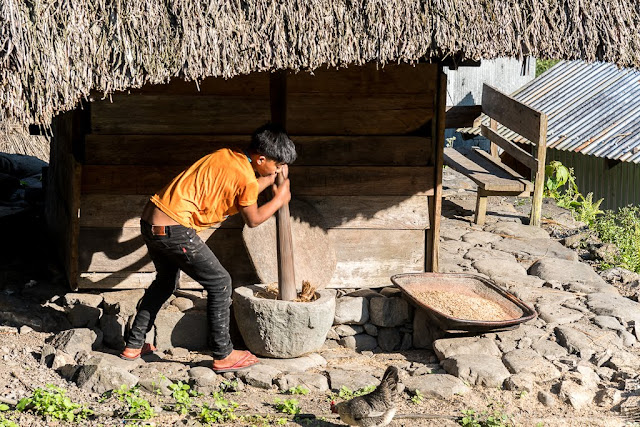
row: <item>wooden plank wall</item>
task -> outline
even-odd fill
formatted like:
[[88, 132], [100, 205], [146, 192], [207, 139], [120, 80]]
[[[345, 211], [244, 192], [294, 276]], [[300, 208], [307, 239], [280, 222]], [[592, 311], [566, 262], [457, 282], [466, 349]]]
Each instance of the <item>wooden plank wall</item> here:
[[[334, 243], [338, 265], [330, 287], [375, 287], [388, 285], [390, 274], [424, 270], [425, 264], [425, 231], [429, 226], [428, 196], [434, 196], [435, 172], [432, 153], [432, 128], [438, 69], [437, 65], [421, 64], [417, 66], [388, 66], [381, 70], [370, 66], [287, 75], [286, 118], [288, 130], [298, 149], [299, 157], [290, 170], [293, 196], [309, 202], [324, 216]], [[129, 95], [121, 94], [91, 104], [91, 130], [86, 139], [80, 199], [81, 211], [79, 222], [78, 285], [83, 288], [129, 288], [147, 286], [155, 275], [139, 232], [139, 215], [148, 197], [194, 161], [219, 147], [244, 145], [254, 129], [268, 121], [270, 114], [269, 74], [253, 74], [228, 80], [208, 79], [196, 90], [195, 85], [179, 81], [164, 86], [146, 87]], [[257, 279], [241, 240], [242, 220], [234, 216], [217, 228], [206, 232], [207, 242], [231, 274], [235, 285], [255, 283]], [[198, 288], [186, 275], [181, 280], [181, 287]]]

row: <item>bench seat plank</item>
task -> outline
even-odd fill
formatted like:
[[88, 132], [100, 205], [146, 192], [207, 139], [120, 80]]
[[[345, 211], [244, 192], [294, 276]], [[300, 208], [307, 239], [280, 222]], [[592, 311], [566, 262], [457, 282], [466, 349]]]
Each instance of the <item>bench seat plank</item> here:
[[499, 160], [494, 160], [480, 154], [474, 150], [466, 150], [450, 148], [444, 148], [444, 163], [448, 166], [468, 177], [476, 183], [479, 188], [487, 191], [504, 192], [519, 192], [530, 191], [531, 185], [521, 175], [508, 173]]

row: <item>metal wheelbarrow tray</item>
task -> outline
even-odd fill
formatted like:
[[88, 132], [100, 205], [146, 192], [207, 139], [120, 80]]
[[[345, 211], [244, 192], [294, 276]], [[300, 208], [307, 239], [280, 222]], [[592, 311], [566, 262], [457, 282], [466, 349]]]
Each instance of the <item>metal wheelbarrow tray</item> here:
[[[475, 274], [455, 273], [406, 273], [392, 276], [391, 281], [419, 308], [423, 309], [431, 320], [435, 322], [440, 328], [446, 331], [459, 331], [478, 332], [515, 327], [519, 324], [535, 318], [537, 314], [532, 308], [512, 294], [499, 287], [489, 280]], [[421, 300], [420, 295], [426, 292], [440, 292], [458, 295], [461, 300], [482, 299], [493, 305], [498, 305], [509, 320], [482, 320], [457, 318], [440, 311]]]

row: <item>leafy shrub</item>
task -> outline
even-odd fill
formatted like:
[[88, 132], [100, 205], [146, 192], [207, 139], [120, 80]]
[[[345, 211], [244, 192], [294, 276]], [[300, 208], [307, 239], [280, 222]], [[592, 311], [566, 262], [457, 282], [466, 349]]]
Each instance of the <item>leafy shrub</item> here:
[[48, 384], [45, 389], [40, 388], [36, 388], [31, 396], [21, 399], [16, 406], [16, 410], [21, 412], [30, 410], [44, 417], [73, 422], [85, 419], [94, 412], [79, 404], [73, 403], [69, 398], [65, 396], [66, 391], [64, 389]]
[[276, 398], [274, 404], [275, 402], [275, 408], [280, 412], [289, 414], [294, 415], [300, 413], [301, 409], [299, 405], [299, 401], [296, 399], [289, 399], [283, 400]]
[[[594, 227], [602, 241], [615, 244], [619, 251], [615, 258], [614, 264], [635, 272], [640, 273], [640, 207], [636, 206], [629, 206], [622, 208], [615, 212], [608, 209], [600, 219], [595, 223]], [[603, 267], [609, 267], [607, 264]]]

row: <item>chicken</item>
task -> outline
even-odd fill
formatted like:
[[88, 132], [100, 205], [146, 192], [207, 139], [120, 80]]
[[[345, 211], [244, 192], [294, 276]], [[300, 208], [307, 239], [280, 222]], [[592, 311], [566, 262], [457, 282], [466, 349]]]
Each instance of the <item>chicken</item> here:
[[388, 425], [393, 418], [396, 412], [395, 400], [397, 388], [398, 376], [398, 369], [393, 366], [389, 366], [385, 372], [381, 381], [377, 388], [373, 391], [365, 395], [359, 396], [347, 401], [336, 404], [332, 402], [331, 407], [332, 413], [338, 413], [342, 421], [350, 425], [368, 427], [379, 427]]

